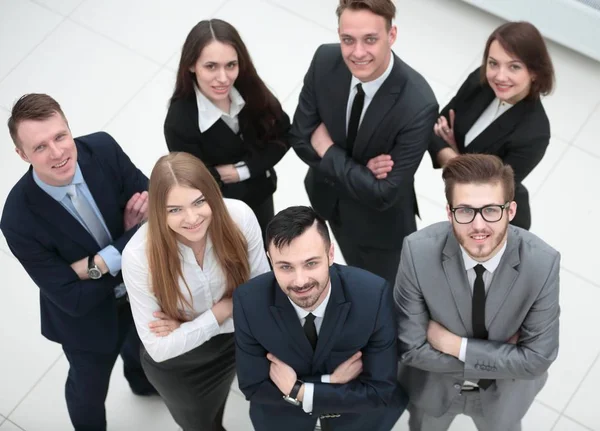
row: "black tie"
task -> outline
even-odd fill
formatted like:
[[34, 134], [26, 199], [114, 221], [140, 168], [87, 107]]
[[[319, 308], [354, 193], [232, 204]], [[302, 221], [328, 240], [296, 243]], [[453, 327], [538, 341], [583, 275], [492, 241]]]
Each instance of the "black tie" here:
[[352, 154], [354, 144], [358, 131], [360, 120], [362, 114], [364, 103], [364, 98], [365, 94], [362, 88], [362, 84], [358, 83], [356, 86], [357, 92], [354, 98], [353, 102], [349, 121], [348, 126], [346, 146], [348, 155], [351, 156]]
[[[480, 263], [474, 267], [476, 278], [474, 284], [472, 300], [472, 322], [474, 338], [481, 339], [488, 339], [488, 333], [485, 324], [485, 307], [486, 297], [485, 286], [483, 276], [485, 269]], [[494, 380], [482, 379], [478, 383], [479, 387], [485, 390], [494, 382]]]
[[303, 327], [307, 338], [312, 346], [313, 350], [317, 349], [316, 348], [318, 338], [315, 323], [315, 317], [311, 312], [305, 317], [305, 322]]

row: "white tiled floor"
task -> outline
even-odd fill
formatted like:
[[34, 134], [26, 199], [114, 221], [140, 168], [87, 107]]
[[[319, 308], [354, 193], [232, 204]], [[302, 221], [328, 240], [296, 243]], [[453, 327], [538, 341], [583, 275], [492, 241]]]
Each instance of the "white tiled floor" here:
[[[193, 24], [207, 17], [220, 17], [236, 25], [247, 44], [261, 76], [281, 100], [287, 113], [293, 115], [303, 77], [317, 44], [336, 40], [335, 0], [171, 0], [105, 0], [0, 0], [0, 123], [5, 124], [13, 101], [25, 92], [47, 92], [60, 100], [76, 135], [105, 130], [114, 135], [137, 165], [148, 174], [156, 158], [167, 152], [161, 129], [183, 39]], [[596, 306], [600, 303], [600, 278], [594, 269], [598, 265], [600, 236], [595, 225], [600, 216], [600, 149], [597, 130], [600, 119], [600, 64], [550, 42], [550, 49], [556, 66], [558, 86], [554, 94], [545, 101], [554, 136], [544, 160], [526, 181], [531, 193], [534, 216], [533, 230], [563, 253], [561, 351], [548, 383], [524, 420], [525, 431], [600, 431], [600, 412], [598, 406], [600, 379], [600, 345], [597, 332]], [[0, 237], [0, 267], [6, 281], [0, 291], [0, 346], [0, 431], [68, 430], [70, 426], [63, 395], [67, 364], [59, 345], [48, 342], [39, 333], [38, 291]], [[397, 0], [399, 36], [394, 50], [428, 79], [441, 105], [451, 97], [467, 74], [478, 65], [486, 36], [502, 21], [457, 0]], [[177, 427], [159, 399], [140, 399], [131, 394], [120, 372], [114, 372], [107, 404], [109, 430], [175, 431]], [[417, 174], [416, 185], [422, 217], [419, 227], [444, 219], [444, 194], [439, 171], [433, 171], [427, 154]], [[277, 208], [308, 203], [302, 183], [305, 167], [291, 151], [279, 164], [280, 180], [275, 200]], [[0, 127], [0, 210], [11, 187], [27, 168], [14, 153], [5, 125]], [[233, 389], [227, 406], [225, 425], [230, 430], [250, 430], [247, 401]], [[453, 431], [475, 430], [468, 418], [458, 418], [452, 426]], [[407, 414], [397, 424], [396, 431], [407, 430]]]

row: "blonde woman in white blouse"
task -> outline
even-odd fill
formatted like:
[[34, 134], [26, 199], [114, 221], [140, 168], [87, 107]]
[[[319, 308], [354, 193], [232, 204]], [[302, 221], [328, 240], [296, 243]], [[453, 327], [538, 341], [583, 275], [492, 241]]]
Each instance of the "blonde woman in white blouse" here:
[[141, 362], [148, 378], [161, 395], [175, 420], [184, 431], [223, 430], [222, 423], [223, 410], [235, 371], [232, 307], [231, 295], [234, 289], [251, 278], [270, 270], [264, 251], [260, 227], [252, 210], [243, 202], [222, 197], [217, 183], [201, 161], [188, 153], [172, 153], [159, 159], [152, 172], [150, 180], [148, 222], [139, 229], [125, 248], [122, 257], [122, 272], [128, 292], [135, 324], [143, 346]]

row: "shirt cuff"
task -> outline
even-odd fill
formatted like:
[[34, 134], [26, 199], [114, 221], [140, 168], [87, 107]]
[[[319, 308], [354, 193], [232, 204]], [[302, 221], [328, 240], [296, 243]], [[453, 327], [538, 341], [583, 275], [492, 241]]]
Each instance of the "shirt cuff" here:
[[206, 341], [219, 334], [221, 329], [216, 318], [211, 310], [207, 310], [207, 311], [198, 316], [197, 318], [191, 321], [183, 323], [179, 326], [186, 335], [195, 331], [200, 328], [205, 335], [206, 333]]
[[249, 169], [245, 163], [243, 162], [239, 162], [234, 165], [239, 177], [239, 182], [244, 181], [250, 178], [250, 173]]
[[327, 374], [321, 376], [321, 382], [324, 383], [331, 383], [331, 375]]
[[114, 277], [118, 274], [121, 269], [121, 255], [117, 249], [114, 246], [110, 245], [101, 250], [97, 253], [104, 261], [108, 269], [110, 274]]
[[459, 350], [459, 355], [458, 359], [463, 362], [467, 361], [466, 360], [466, 356], [467, 346], [468, 339], [463, 337], [461, 341], [460, 352]]
[[304, 383], [304, 392], [302, 404], [302, 408], [305, 412], [309, 414], [312, 413], [313, 408], [314, 390], [314, 384], [312, 383]]

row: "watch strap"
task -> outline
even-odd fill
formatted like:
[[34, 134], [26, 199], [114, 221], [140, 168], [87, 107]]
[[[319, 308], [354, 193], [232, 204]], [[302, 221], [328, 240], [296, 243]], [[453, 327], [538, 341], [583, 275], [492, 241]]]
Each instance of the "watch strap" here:
[[289, 397], [294, 399], [297, 400], [300, 389], [304, 382], [300, 380], [296, 380], [296, 381], [291, 391], [290, 392]]
[[94, 261], [94, 256], [92, 255], [90, 255], [88, 259], [88, 270], [92, 269], [92, 268], [96, 267], [96, 265]]

